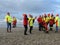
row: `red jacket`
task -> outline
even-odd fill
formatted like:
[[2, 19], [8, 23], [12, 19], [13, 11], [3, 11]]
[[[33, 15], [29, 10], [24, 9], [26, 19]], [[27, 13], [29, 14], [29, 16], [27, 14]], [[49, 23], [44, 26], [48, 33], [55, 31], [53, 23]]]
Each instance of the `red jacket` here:
[[45, 27], [46, 31], [48, 31], [48, 26], [46, 22], [44, 20], [42, 23], [43, 27]]
[[49, 24], [52, 25], [54, 24], [54, 20], [52, 19], [50, 19]]
[[42, 18], [40, 17], [37, 19], [38, 23], [42, 23]]
[[14, 20], [13, 23], [13, 25], [16, 25], [17, 21], [18, 20]]
[[23, 25], [28, 25], [28, 20], [26, 16], [24, 16], [23, 21]]

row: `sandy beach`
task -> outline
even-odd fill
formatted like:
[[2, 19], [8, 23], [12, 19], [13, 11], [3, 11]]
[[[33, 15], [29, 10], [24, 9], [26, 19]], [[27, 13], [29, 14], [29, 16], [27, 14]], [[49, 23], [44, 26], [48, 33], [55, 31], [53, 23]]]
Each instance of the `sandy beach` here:
[[38, 28], [34, 28], [31, 35], [30, 33], [29, 35], [29, 30], [27, 31], [28, 35], [24, 35], [24, 28], [12, 28], [12, 32], [11, 33], [7, 33], [6, 30], [6, 28], [0, 28], [0, 45], [60, 45], [60, 31], [57, 33], [54, 32], [56, 31], [50, 31], [49, 34], [47, 34], [42, 31], [38, 31]]

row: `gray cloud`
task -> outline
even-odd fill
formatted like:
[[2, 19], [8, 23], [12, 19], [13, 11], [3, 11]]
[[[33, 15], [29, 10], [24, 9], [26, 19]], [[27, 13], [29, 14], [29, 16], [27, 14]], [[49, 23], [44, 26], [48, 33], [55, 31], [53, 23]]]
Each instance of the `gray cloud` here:
[[18, 15], [26, 12], [27, 13], [32, 13], [39, 14], [44, 12], [48, 12], [57, 11], [55, 10], [60, 9], [60, 8], [59, 4], [60, 6], [60, 1], [58, 0], [0, 0], [0, 14], [2, 14], [3, 12], [3, 14], [9, 11], [10, 12], [13, 14], [17, 14], [15, 15], [19, 14]]

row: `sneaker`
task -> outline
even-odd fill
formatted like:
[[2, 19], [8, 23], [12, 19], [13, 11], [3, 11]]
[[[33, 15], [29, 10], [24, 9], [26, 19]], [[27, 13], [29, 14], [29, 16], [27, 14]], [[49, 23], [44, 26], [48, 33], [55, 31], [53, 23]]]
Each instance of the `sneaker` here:
[[25, 34], [23, 35], [27, 35], [29, 34]]

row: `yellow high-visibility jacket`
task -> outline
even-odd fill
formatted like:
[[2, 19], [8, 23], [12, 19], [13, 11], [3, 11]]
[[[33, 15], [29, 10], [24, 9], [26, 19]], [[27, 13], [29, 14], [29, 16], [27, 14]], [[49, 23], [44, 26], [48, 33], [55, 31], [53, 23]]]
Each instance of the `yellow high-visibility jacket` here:
[[13, 21], [18, 20], [15, 18], [13, 18]]
[[12, 17], [7, 15], [5, 17], [6, 22], [11, 23], [12, 21]]
[[56, 26], [58, 26], [58, 22], [59, 18], [57, 15], [55, 18]]
[[45, 18], [42, 19], [47, 23], [49, 22], [49, 17], [47, 17]]
[[58, 20], [58, 26], [60, 26], [60, 17]]
[[47, 17], [46, 20], [46, 22], [49, 22], [51, 17]]
[[28, 18], [29, 20], [28, 19], [29, 25], [29, 26], [33, 26], [34, 23], [33, 22], [34, 18]]

